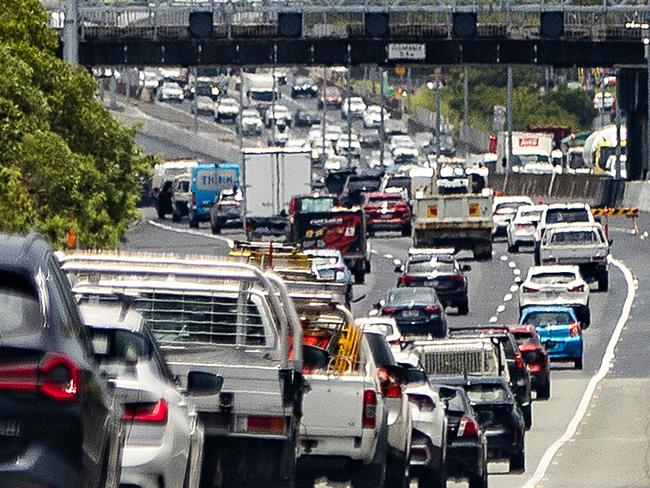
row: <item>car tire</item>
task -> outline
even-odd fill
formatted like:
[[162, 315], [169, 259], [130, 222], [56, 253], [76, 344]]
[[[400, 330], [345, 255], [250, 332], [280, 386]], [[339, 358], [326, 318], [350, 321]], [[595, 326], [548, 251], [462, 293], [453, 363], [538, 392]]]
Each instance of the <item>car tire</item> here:
[[513, 253], [518, 253], [519, 251], [519, 245], [515, 243], [513, 244], [508, 244], [508, 252]]
[[598, 291], [600, 292], [604, 292], [608, 291], [608, 284], [609, 280], [608, 278], [608, 274], [603, 274], [605, 275], [601, 275], [598, 279]]
[[533, 427], [532, 426], [533, 422], [532, 415], [532, 405], [529, 404], [528, 406], [524, 407], [522, 407], [522, 411], [526, 430], [528, 430]]
[[392, 457], [388, 458], [386, 470], [386, 486], [392, 488], [408, 488], [409, 482], [409, 467], [408, 456], [406, 455], [400, 459], [396, 459]]
[[355, 285], [356, 284], [363, 284], [365, 281], [365, 269], [359, 269], [361, 270], [356, 270], [353, 272]]
[[470, 476], [468, 480], [469, 488], [488, 488], [488, 476], [487, 469], [484, 469], [481, 474], [474, 474]]
[[581, 370], [583, 369], [583, 358], [581, 357], [578, 359], [574, 360], [574, 369]]
[[180, 213], [176, 212], [173, 212], [172, 215], [172, 221], [175, 222], [179, 222], [181, 221], [181, 217]]
[[369, 465], [364, 465], [355, 471], [351, 479], [352, 488], [384, 488], [386, 483], [386, 461], [384, 460], [383, 462]]
[[521, 473], [525, 472], [525, 452], [522, 448], [522, 450], [510, 456], [510, 460], [509, 471], [511, 473]]
[[458, 314], [463, 316], [468, 315], [469, 311], [469, 305], [468, 301], [462, 301], [464, 302], [459, 302], [457, 307], [458, 309]]
[[551, 387], [550, 380], [548, 380], [541, 384], [540, 386], [537, 390], [536, 400], [549, 400], [551, 395]]
[[368, 237], [374, 237], [375, 235], [375, 231], [373, 230], [368, 229], [367, 232]]
[[199, 223], [198, 219], [195, 214], [194, 214], [190, 212], [189, 215], [189, 227], [195, 229], [199, 227]]
[[366, 273], [370, 273], [371, 271], [371, 260], [369, 259], [367, 259], [364, 264], [364, 268]]
[[219, 225], [211, 223], [211, 231], [213, 235], [217, 235], [221, 233], [221, 228]]
[[411, 226], [409, 225], [403, 228], [402, 227], [401, 235], [404, 237], [409, 237], [411, 234]]

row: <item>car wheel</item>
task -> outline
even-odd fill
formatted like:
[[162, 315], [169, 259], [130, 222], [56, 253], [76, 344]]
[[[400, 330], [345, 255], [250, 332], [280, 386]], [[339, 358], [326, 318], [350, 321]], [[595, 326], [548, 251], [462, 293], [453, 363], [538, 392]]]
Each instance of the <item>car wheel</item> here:
[[536, 400], [546, 400], [550, 399], [550, 391], [551, 387], [550, 380], [546, 380], [537, 390]]
[[522, 411], [524, 419], [526, 430], [529, 430], [532, 426], [533, 421], [532, 418], [532, 405], [529, 405], [525, 407], [522, 407]]
[[181, 221], [181, 217], [180, 213], [176, 212], [173, 212], [172, 217], [173, 222], [179, 222]]
[[598, 280], [598, 290], [599, 292], [603, 292], [608, 291], [608, 275], [606, 274], [601, 276], [600, 276]]
[[355, 284], [363, 284], [365, 281], [365, 272], [364, 268], [359, 270], [355, 270], [354, 273], [354, 280]]
[[574, 360], [574, 369], [581, 370], [583, 369], [583, 358], [581, 357], [578, 359]]
[[386, 463], [385, 460], [383, 462], [369, 465], [365, 465], [356, 470], [351, 480], [351, 484], [353, 488], [384, 488], [386, 479]]
[[509, 472], [514, 473], [523, 473], [525, 470], [525, 452], [522, 448], [522, 450], [514, 454], [510, 457], [510, 461]]
[[484, 469], [481, 474], [475, 474], [469, 477], [469, 488], [488, 488], [488, 478], [487, 469]]
[[386, 470], [386, 486], [392, 488], [407, 488], [409, 483], [409, 467], [408, 456], [405, 456], [399, 459], [396, 459], [389, 457]]
[[405, 237], [407, 237], [411, 235], [411, 226], [409, 225], [402, 228], [401, 235]]
[[469, 306], [468, 301], [463, 301], [458, 304], [458, 314], [461, 315], [467, 315], [469, 312]]
[[198, 219], [195, 214], [194, 214], [190, 212], [189, 217], [189, 227], [192, 228], [197, 228], [199, 227], [199, 223]]
[[219, 225], [211, 223], [211, 230], [212, 234], [217, 235], [221, 233], [221, 228]]

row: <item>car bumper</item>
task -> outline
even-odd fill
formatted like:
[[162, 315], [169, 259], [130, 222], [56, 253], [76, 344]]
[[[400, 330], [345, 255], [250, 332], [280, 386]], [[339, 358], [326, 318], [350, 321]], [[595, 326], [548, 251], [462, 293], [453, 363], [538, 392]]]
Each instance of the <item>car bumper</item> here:
[[427, 435], [415, 429], [413, 431], [411, 448], [409, 456], [410, 471], [412, 475], [416, 476], [421, 473], [423, 474], [427, 472], [440, 470], [442, 466], [443, 458], [441, 446], [435, 446]]
[[76, 488], [80, 486], [78, 468], [70, 460], [66, 459], [57, 451], [47, 444], [38, 442], [33, 442], [25, 448], [21, 449], [15, 458], [9, 461], [0, 463], [0, 485], [4, 488], [23, 488], [30, 485], [39, 486], [43, 485], [54, 488]]
[[468, 299], [467, 292], [467, 288], [462, 288], [455, 290], [440, 290], [436, 287], [436, 292], [441, 302], [446, 306], [453, 306], [461, 302], [466, 302]]
[[[547, 349], [549, 356], [551, 360], [571, 360], [580, 359], [583, 354], [583, 341], [581, 337], [577, 339], [572, 339], [559, 341], [555, 339], [551, 340], [556, 344], [552, 347]], [[545, 340], [542, 342], [546, 342], [549, 340]]]
[[494, 221], [493, 225], [492, 234], [494, 236], [503, 236], [507, 235], [507, 228], [510, 222], [506, 221]]
[[410, 226], [410, 220], [398, 218], [392, 218], [388, 219], [376, 219], [368, 220], [367, 225], [368, 230], [399, 230], [405, 227]]
[[134, 485], [144, 488], [159, 488], [159, 479], [167, 480], [167, 484], [171, 482], [171, 476], [165, 476], [170, 468], [170, 460], [174, 459], [178, 454], [173, 452], [172, 446], [165, 442], [164, 444], [156, 446], [132, 446], [126, 445], [123, 450], [122, 461], [122, 472], [120, 482], [121, 484]]
[[521, 234], [515, 233], [510, 235], [511, 244], [522, 245], [528, 245], [533, 246], [535, 242], [534, 234]]
[[488, 460], [499, 460], [507, 458], [512, 454], [518, 451], [519, 446], [514, 442], [512, 433], [500, 430], [498, 431], [492, 431], [489, 429], [486, 430], [486, 435], [488, 450]]
[[465, 477], [470, 475], [481, 474], [483, 470], [483, 464], [484, 454], [482, 445], [477, 438], [476, 442], [455, 442], [447, 446], [447, 459], [448, 475], [452, 477]]

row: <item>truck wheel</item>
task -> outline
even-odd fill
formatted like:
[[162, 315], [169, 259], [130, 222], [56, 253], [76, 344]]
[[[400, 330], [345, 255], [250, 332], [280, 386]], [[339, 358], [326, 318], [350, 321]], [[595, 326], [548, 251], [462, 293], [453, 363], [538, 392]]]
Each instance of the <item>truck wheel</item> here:
[[179, 212], [174, 211], [172, 215], [172, 218], [173, 222], [180, 222], [181, 220], [181, 216]]
[[402, 228], [401, 235], [404, 237], [409, 237], [411, 234], [411, 225], [405, 226], [407, 227]]
[[384, 488], [386, 480], [386, 461], [384, 460], [380, 463], [360, 466], [355, 472], [351, 480], [351, 484], [353, 488]]
[[518, 253], [519, 251], [519, 245], [515, 243], [512, 244], [508, 244], [508, 249], [507, 247], [508, 252], [513, 253]]
[[447, 484], [447, 478], [446, 463], [443, 463], [439, 471], [435, 471], [433, 470], [425, 475], [419, 477], [418, 482], [418, 488], [446, 488]]
[[211, 223], [211, 230], [212, 234], [216, 235], [221, 233], [221, 227], [217, 224], [215, 224]]
[[371, 271], [371, 261], [370, 259], [366, 259], [364, 263], [364, 268], [366, 273], [370, 273]]
[[191, 213], [189, 215], [189, 227], [192, 228], [197, 228], [199, 227], [199, 223], [198, 219], [195, 214]]
[[492, 252], [493, 250], [491, 242], [490, 244], [485, 244], [475, 247], [473, 251], [474, 259], [481, 261], [488, 261], [492, 259]]
[[539, 248], [535, 247], [534, 254], [534, 262], [536, 266], [542, 265], [541, 264], [541, 260]]
[[469, 488], [488, 488], [488, 478], [487, 469], [484, 469], [481, 474], [475, 474], [469, 477]]
[[550, 399], [550, 391], [551, 387], [550, 380], [546, 380], [543, 384], [541, 384], [537, 390], [536, 400], [546, 400]]
[[458, 314], [463, 316], [468, 314], [469, 312], [469, 306], [468, 301], [458, 302]]
[[512, 473], [523, 473], [525, 470], [525, 452], [523, 449], [510, 457], [510, 461], [509, 472]]
[[598, 279], [598, 291], [603, 292], [608, 291], [608, 274], [603, 274], [605, 275], [601, 275]]
[[364, 268], [359, 270], [355, 270], [354, 273], [354, 280], [355, 284], [363, 284], [365, 281], [365, 272]]

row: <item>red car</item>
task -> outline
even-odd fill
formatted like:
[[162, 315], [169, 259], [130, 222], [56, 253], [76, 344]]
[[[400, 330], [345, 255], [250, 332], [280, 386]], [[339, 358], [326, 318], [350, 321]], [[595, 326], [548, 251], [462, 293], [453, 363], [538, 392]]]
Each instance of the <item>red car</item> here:
[[410, 236], [411, 232], [411, 210], [409, 204], [400, 193], [386, 193], [374, 192], [366, 194], [363, 207], [364, 212], [366, 216], [367, 230], [369, 235], [373, 235], [378, 230], [400, 230], [403, 236]]
[[538, 334], [534, 326], [528, 325], [513, 325], [508, 328], [515, 338], [524, 359], [530, 371], [532, 387], [536, 392], [536, 399], [541, 400], [546, 400], [550, 398], [550, 363], [547, 351], [542, 344]]
[[332, 107], [337, 109], [341, 108], [343, 100], [341, 93], [338, 88], [332, 86], [328, 86], [321, 90], [319, 95], [318, 108], [322, 110], [323, 106], [327, 107]]

